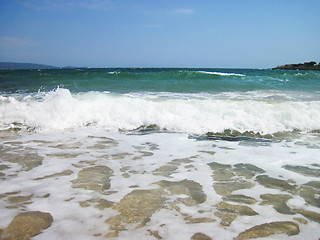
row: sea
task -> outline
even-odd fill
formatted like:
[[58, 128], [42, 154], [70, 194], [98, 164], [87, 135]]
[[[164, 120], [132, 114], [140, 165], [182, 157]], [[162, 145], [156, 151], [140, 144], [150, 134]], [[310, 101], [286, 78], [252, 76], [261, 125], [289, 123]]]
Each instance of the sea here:
[[165, 68], [72, 68], [62, 69], [0, 70], [0, 230], [0, 239], [6, 239], [12, 233], [14, 217], [22, 213], [35, 212], [51, 214], [53, 222], [31, 236], [36, 240], [66, 239], [70, 240], [93, 239], [220, 239], [301, 239], [318, 240], [320, 236], [320, 71], [303, 71], [259, 69]]

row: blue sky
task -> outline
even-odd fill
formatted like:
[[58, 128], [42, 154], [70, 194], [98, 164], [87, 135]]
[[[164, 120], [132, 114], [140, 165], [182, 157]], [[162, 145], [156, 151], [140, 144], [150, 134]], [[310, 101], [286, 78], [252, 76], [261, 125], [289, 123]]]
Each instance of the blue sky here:
[[57, 66], [122, 67], [213, 67], [236, 68], [267, 68], [282, 64], [309, 61], [320, 61], [320, 13], [319, 0], [192, 0], [51, 0], [0, 0], [0, 61], [26, 62], [47, 64]]

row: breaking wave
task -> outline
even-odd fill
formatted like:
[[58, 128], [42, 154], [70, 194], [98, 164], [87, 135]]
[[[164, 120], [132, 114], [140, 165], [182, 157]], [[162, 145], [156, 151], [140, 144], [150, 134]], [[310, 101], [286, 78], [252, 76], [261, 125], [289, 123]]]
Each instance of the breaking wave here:
[[295, 101], [283, 100], [271, 101], [244, 99], [222, 99], [208, 94], [201, 98], [197, 97], [172, 97], [168, 95], [164, 97], [153, 95], [124, 95], [105, 92], [89, 92], [72, 94], [68, 89], [58, 88], [49, 92], [42, 92], [21, 96], [0, 96], [0, 129], [8, 129], [18, 127], [39, 130], [62, 130], [90, 126], [94, 126], [108, 130], [129, 130], [136, 129], [142, 126], [155, 125], [161, 129], [176, 132], [184, 132], [198, 134], [204, 134], [208, 132], [222, 132], [227, 129], [232, 129], [240, 132], [251, 131], [263, 134], [270, 134], [278, 132], [298, 130], [303, 131], [314, 131], [320, 129], [320, 101]]
[[215, 75], [224, 76], [236, 76], [243, 77], [246, 76], [242, 74], [232, 73], [216, 72], [201, 71], [197, 71], [198, 73], [207, 74]]

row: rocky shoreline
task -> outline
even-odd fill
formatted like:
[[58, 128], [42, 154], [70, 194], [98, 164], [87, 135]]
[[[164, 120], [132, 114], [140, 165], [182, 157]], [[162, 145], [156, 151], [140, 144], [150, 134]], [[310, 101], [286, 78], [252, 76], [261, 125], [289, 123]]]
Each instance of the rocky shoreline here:
[[320, 70], [320, 62], [318, 65], [316, 62], [312, 61], [310, 62], [301, 63], [295, 64], [289, 64], [278, 66], [274, 68], [271, 69], [273, 70]]

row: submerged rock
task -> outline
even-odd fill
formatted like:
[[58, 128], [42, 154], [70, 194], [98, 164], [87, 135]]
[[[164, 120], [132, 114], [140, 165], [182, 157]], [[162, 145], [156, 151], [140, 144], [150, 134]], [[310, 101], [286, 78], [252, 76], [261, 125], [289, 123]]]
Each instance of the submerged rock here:
[[231, 169], [232, 166], [227, 164], [221, 164], [217, 162], [210, 162], [212, 163], [208, 163], [208, 164], [212, 170], [216, 170], [220, 169], [218, 170], [225, 169]]
[[286, 202], [290, 199], [292, 198], [292, 196], [285, 194], [263, 194], [259, 196], [264, 200], [259, 204], [263, 205], [268, 204], [273, 205], [274, 208], [277, 212], [285, 214], [294, 214], [294, 212], [287, 206]]
[[26, 196], [9, 196], [7, 199], [8, 203], [10, 203], [11, 204], [5, 207], [7, 208], [24, 208], [26, 204], [31, 204], [32, 202], [31, 200], [33, 196], [33, 194]]
[[142, 155], [138, 156], [136, 156], [132, 159], [135, 160], [140, 160], [145, 157], [149, 157], [154, 155], [153, 154], [152, 152], [144, 151], [140, 151], [138, 152]]
[[56, 178], [64, 176], [67, 176], [73, 174], [73, 171], [69, 170], [66, 170], [58, 173], [56, 173], [49, 175], [48, 175], [34, 179], [36, 180], [40, 180], [50, 178]]
[[239, 234], [234, 240], [241, 240], [258, 238], [267, 237], [276, 234], [286, 234], [289, 236], [295, 235], [299, 233], [300, 232], [299, 225], [293, 222], [287, 221], [284, 221], [280, 222], [275, 222], [267, 223], [253, 227]]
[[233, 166], [227, 164], [223, 164], [215, 162], [212, 162], [208, 164], [213, 171], [212, 179], [215, 181], [213, 187], [217, 194], [224, 196], [228, 196], [232, 194], [232, 192], [237, 190], [244, 189], [248, 189], [254, 186], [254, 182], [244, 180], [243, 177], [249, 179], [255, 176], [256, 174], [265, 172], [264, 170], [255, 166], [251, 164], [244, 164], [240, 163]]
[[320, 190], [310, 187], [305, 187], [303, 186], [300, 190], [299, 194], [307, 203], [316, 207], [320, 207]]
[[197, 233], [193, 235], [190, 240], [211, 240], [211, 238], [206, 235], [202, 233]]
[[217, 194], [221, 195], [222, 196], [227, 196], [231, 195], [233, 191], [234, 191], [242, 189], [248, 189], [254, 186], [254, 184], [250, 182], [239, 179], [239, 180], [230, 181], [220, 182], [215, 182], [213, 186]]
[[42, 165], [43, 157], [40, 156], [34, 153], [25, 153], [17, 154], [7, 153], [1, 156], [1, 157], [3, 161], [6, 161], [19, 164], [21, 167], [23, 171], [28, 171], [32, 169], [41, 165]]
[[236, 176], [235, 175], [234, 173], [228, 170], [224, 169], [219, 169], [215, 170], [213, 175], [212, 177], [214, 181], [230, 181], [232, 177]]
[[33, 195], [31, 194], [32, 195], [24, 196], [11, 196], [7, 198], [8, 201], [13, 204], [17, 203], [21, 203], [26, 202], [30, 200], [31, 200], [31, 199]]
[[159, 150], [159, 145], [155, 143], [151, 142], [145, 142], [145, 143], [141, 145], [148, 147], [150, 151]]
[[220, 225], [223, 226], [230, 226], [233, 221], [239, 216], [251, 216], [258, 215], [258, 213], [256, 212], [251, 208], [247, 206], [241, 205], [235, 205], [224, 202], [221, 202], [216, 205], [216, 207], [218, 211], [214, 214], [221, 219]]
[[312, 188], [319, 189], [320, 191], [320, 181], [311, 181], [303, 185], [307, 186], [314, 187]]
[[164, 204], [166, 200], [164, 191], [161, 189], [155, 189], [151, 190], [135, 190], [124, 196], [113, 208], [121, 213], [107, 220], [106, 223], [110, 224], [110, 230], [115, 230], [116, 232], [125, 230], [127, 224], [134, 224], [138, 228], [145, 226], [146, 223], [150, 221], [150, 217], [158, 210], [164, 207]]
[[240, 195], [231, 195], [223, 197], [223, 200], [228, 201], [240, 203], [249, 204], [253, 204], [257, 202], [256, 199], [253, 198], [248, 196], [242, 195], [238, 194]]
[[296, 166], [290, 165], [286, 165], [282, 167], [285, 168], [287, 170], [295, 172], [305, 176], [318, 177], [320, 177], [320, 169], [314, 169], [304, 166]]
[[247, 164], [239, 163], [234, 165], [235, 169], [234, 171], [240, 176], [243, 176], [249, 179], [253, 177], [258, 174], [264, 173], [266, 172], [262, 169], [251, 164]]
[[78, 142], [67, 142], [63, 144], [54, 145], [56, 146], [51, 146], [51, 147], [63, 150], [70, 149], [77, 149], [81, 147], [82, 147], [82, 143]]
[[158, 175], [167, 177], [171, 177], [171, 173], [172, 174], [178, 169], [181, 164], [187, 164], [193, 162], [191, 159], [194, 157], [192, 157], [190, 158], [176, 159], [172, 161], [167, 164], [156, 169], [152, 172], [154, 176], [155, 175]]
[[70, 159], [78, 157], [81, 154], [77, 153], [54, 153], [52, 154], [46, 154], [47, 156], [51, 158], [66, 159]]
[[1, 164], [0, 166], [0, 170], [5, 170], [11, 168], [7, 165]]
[[320, 223], [320, 214], [315, 212], [310, 211], [302, 209], [298, 209], [294, 210], [298, 213], [299, 213], [310, 220], [313, 221]]
[[153, 175], [158, 175], [166, 177], [171, 177], [171, 173], [172, 174], [178, 169], [179, 165], [177, 164], [172, 164], [170, 163], [164, 166], [162, 166], [156, 169], [153, 172], [152, 171]]
[[159, 232], [157, 231], [148, 230], [148, 232], [149, 232], [151, 236], [153, 236], [158, 239], [163, 239], [159, 234]]
[[53, 219], [50, 213], [48, 213], [37, 211], [32, 211], [30, 212], [26, 212], [18, 214], [12, 221], [9, 226], [0, 233], [0, 239], [7, 240], [27, 240], [39, 234], [44, 230], [50, 227], [53, 221]]
[[[100, 139], [92, 146], [91, 146], [86, 147], [91, 150], [92, 150], [109, 149], [110, 148], [118, 146], [118, 142], [115, 140], [110, 138], [104, 137], [100, 137], [96, 139]], [[90, 137], [94, 139], [97, 137]]]
[[298, 222], [303, 224], [307, 224], [308, 222], [306, 219], [298, 217], [295, 217], [294, 220], [298, 221]]
[[83, 188], [88, 190], [92, 190], [102, 192], [109, 189], [110, 187], [110, 177], [112, 176], [113, 170], [106, 166], [94, 166], [96, 167], [91, 167], [85, 168], [79, 171], [78, 176], [78, 178], [72, 181], [72, 187], [75, 188]]
[[[212, 218], [194, 218], [190, 216], [186, 216], [184, 219], [186, 223], [186, 224], [190, 224], [203, 223], [215, 222], [216, 220]], [[184, 215], [183, 213], [182, 215]]]
[[[177, 198], [177, 200], [172, 203], [174, 208], [179, 211], [175, 204], [178, 203], [182, 203], [188, 206], [192, 206], [206, 202], [206, 196], [204, 193], [200, 184], [189, 180], [185, 180], [177, 182], [163, 181], [154, 183], [161, 187], [157, 189], [145, 190], [134, 190], [123, 197], [118, 203], [113, 206], [113, 210], [118, 210], [119, 214], [105, 221], [110, 225], [110, 230], [115, 231], [107, 235], [110, 236], [115, 236], [119, 231], [123, 231], [129, 228], [140, 228], [146, 225], [150, 220], [152, 215], [161, 209], [167, 208], [166, 203], [167, 200], [175, 195], [185, 195], [188, 197], [182, 198]], [[189, 223], [204, 222], [211, 222], [215, 220], [205, 218], [197, 218], [199, 219], [188, 218]]]
[[101, 210], [112, 207], [114, 203], [110, 201], [100, 198], [93, 198], [85, 201], [81, 201], [80, 204], [81, 207], [86, 207], [93, 206], [98, 209]]
[[124, 159], [133, 155], [133, 154], [127, 152], [123, 152], [123, 153], [112, 154], [111, 156], [113, 160], [119, 160]]
[[296, 189], [296, 185], [292, 185], [287, 182], [287, 181], [270, 177], [266, 175], [260, 175], [256, 177], [256, 179], [258, 182], [260, 184], [268, 188], [278, 189], [284, 191], [293, 191]]
[[172, 182], [162, 180], [164, 181], [157, 182], [158, 185], [169, 190], [172, 194], [181, 195], [179, 194], [184, 194], [190, 197], [186, 198], [180, 198], [179, 200], [188, 206], [191, 206], [205, 202], [207, 197], [204, 193], [200, 184], [190, 180], [185, 180], [177, 182]]

